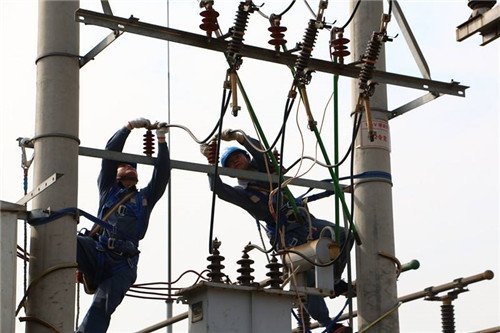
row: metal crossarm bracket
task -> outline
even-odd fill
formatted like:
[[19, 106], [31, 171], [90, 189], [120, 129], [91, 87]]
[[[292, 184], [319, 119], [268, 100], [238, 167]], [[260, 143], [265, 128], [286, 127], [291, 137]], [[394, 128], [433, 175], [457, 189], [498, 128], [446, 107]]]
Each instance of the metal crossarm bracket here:
[[122, 32], [124, 31], [115, 30], [106, 37], [98, 44], [84, 56], [80, 59], [79, 64], [80, 68], [93, 59], [108, 46], [124, 33]]
[[407, 112], [416, 108], [441, 96], [440, 94], [427, 93], [427, 94], [417, 98], [412, 101], [405, 104], [391, 111], [389, 111], [389, 119], [392, 119]]
[[[106, 37], [98, 44], [84, 56], [79, 60], [79, 65], [81, 69], [86, 63], [92, 60], [102, 51], [119, 37], [124, 33], [118, 30], [115, 30]], [[108, 15], [113, 15], [110, 5], [108, 0], [101, 0], [101, 4], [103, 9], [103, 12]]]
[[460, 42], [466, 39], [474, 34], [478, 32], [482, 35], [482, 42], [481, 47], [493, 41], [500, 36], [500, 6], [497, 5], [484, 13], [471, 18], [467, 21], [458, 26], [456, 30], [456, 40]]
[[[207, 38], [206, 36], [160, 26], [141, 22], [82, 9], [78, 9], [75, 13], [76, 22], [104, 27], [114, 30], [122, 31], [146, 36], [178, 43], [226, 53], [228, 42], [221, 39]], [[465, 97], [465, 91], [468, 87], [453, 81], [449, 83], [379, 71], [374, 70], [373, 80], [379, 83], [394, 85], [417, 89], [440, 94], [445, 94]], [[297, 56], [289, 53], [281, 52], [277, 54], [275, 50], [266, 49], [247, 45], [243, 45], [240, 54], [245, 57], [291, 66], [295, 64]], [[311, 70], [355, 78], [359, 76], [360, 68], [352, 65], [346, 65], [318, 59], [311, 58], [308, 67]]]
[[422, 75], [426, 79], [430, 79], [430, 71], [428, 65], [418, 44], [405, 17], [401, 8], [398, 1], [393, 1], [394, 9], [394, 15], [404, 37], [406, 41], [416, 63]]
[[[125, 162], [132, 162], [140, 164], [153, 165], [155, 161], [155, 158], [146, 156], [106, 150], [85, 147], [79, 146], [79, 155], [82, 156], [94, 157], [103, 159], [107, 159]], [[219, 175], [224, 175], [232, 177], [242, 177], [249, 180], [268, 181], [268, 175], [264, 173], [259, 172], [233, 169], [220, 167], [218, 171]], [[214, 166], [209, 165], [173, 160], [171, 160], [171, 165], [172, 169], [176, 169], [204, 173], [214, 173]], [[309, 179], [296, 178], [291, 181], [291, 185], [328, 190], [332, 190], [334, 185], [330, 182], [313, 180]], [[271, 175], [273, 181], [277, 183], [279, 179], [277, 175]], [[348, 186], [341, 185], [342, 190]], [[289, 177], [284, 177], [285, 181], [291, 178]]]
[[17, 201], [16, 204], [20, 205], [24, 205], [26, 203], [31, 200], [49, 187], [54, 184], [57, 180], [63, 176], [64, 175], [59, 173], [55, 173], [49, 177], [45, 180], [40, 183], [36, 188]]
[[101, 0], [101, 2], [103, 9], [104, 13], [108, 15], [113, 15], [110, 5], [108, 1], [109, 0]]

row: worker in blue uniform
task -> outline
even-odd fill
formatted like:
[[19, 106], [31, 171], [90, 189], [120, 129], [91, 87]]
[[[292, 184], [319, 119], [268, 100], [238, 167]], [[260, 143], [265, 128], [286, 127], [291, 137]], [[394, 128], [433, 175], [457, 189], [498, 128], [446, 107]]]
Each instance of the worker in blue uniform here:
[[[209, 174], [210, 189], [221, 199], [236, 205], [247, 211], [254, 218], [265, 223], [266, 231], [272, 245], [276, 244], [277, 248], [290, 247], [306, 243], [308, 235], [310, 230], [306, 221], [310, 218], [312, 227], [312, 239], [318, 239], [323, 228], [328, 227], [335, 228], [335, 224], [325, 220], [319, 219], [308, 213], [303, 207], [299, 207], [303, 221], [301, 222], [292, 214], [292, 210], [284, 205], [281, 214], [274, 213], [270, 210], [269, 201], [269, 183], [257, 181], [238, 179], [239, 186], [232, 186], [224, 183], [219, 177]], [[262, 147], [259, 141], [235, 131], [228, 129], [222, 132], [221, 139], [225, 141], [236, 141], [242, 146], [231, 146], [221, 156], [221, 165], [225, 167], [266, 173], [270, 168], [270, 163], [265, 154], [259, 151]], [[349, 252], [353, 244], [353, 236], [348, 237], [344, 228], [340, 228], [340, 245], [345, 248], [334, 265], [335, 289], [337, 294], [345, 292], [348, 285], [340, 279], [347, 262]], [[315, 295], [309, 295], [305, 306], [309, 314], [323, 326], [328, 326], [331, 322], [328, 309], [323, 298]], [[213, 144], [202, 144], [200, 148], [201, 153], [207, 157], [209, 163], [216, 164]], [[276, 234], [276, 218], [278, 214], [284, 219], [282, 224], [285, 230], [284, 237], [284, 244], [280, 243], [281, 236]], [[340, 333], [345, 332], [350, 332], [350, 328], [335, 323], [328, 332]], [[314, 286], [314, 272], [309, 270], [307, 278], [308, 286]], [[272, 199], [275, 207], [276, 194]], [[277, 184], [273, 184], [275, 188]]]
[[[169, 151], [164, 137], [168, 131], [167, 123], [162, 123], [157, 126], [156, 133], [158, 144], [158, 153], [151, 179], [146, 187], [137, 190], [138, 175], [135, 165], [106, 159], [102, 159], [102, 167], [98, 178], [99, 198], [99, 218], [104, 220], [112, 227], [98, 229], [94, 227], [90, 233], [77, 235], [77, 257], [78, 269], [83, 275], [91, 289], [95, 289], [93, 301], [77, 332], [99, 333], [107, 331], [112, 314], [124, 298], [125, 294], [136, 279], [139, 254], [138, 246], [140, 240], [144, 238], [148, 226], [150, 215], [154, 206], [164, 193], [170, 177], [170, 162]], [[106, 150], [121, 152], [127, 139], [133, 128], [150, 128], [150, 120], [139, 118], [130, 121], [122, 128], [115, 133], [107, 143]]]

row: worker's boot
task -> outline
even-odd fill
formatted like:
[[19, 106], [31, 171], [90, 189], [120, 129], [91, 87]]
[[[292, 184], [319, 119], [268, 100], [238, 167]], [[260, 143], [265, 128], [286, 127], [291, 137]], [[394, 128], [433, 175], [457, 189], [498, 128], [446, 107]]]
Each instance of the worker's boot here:
[[82, 278], [85, 292], [88, 294], [94, 294], [97, 288], [97, 287], [90, 278], [86, 275], [82, 273]]

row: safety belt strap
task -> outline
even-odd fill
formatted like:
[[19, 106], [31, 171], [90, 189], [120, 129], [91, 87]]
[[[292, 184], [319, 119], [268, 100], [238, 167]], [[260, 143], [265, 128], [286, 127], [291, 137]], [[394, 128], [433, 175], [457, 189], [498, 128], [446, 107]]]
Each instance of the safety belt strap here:
[[[102, 220], [106, 222], [109, 217], [117, 210], [119, 206], [128, 201], [131, 197], [137, 193], [137, 192], [133, 191], [128, 193], [123, 197], [113, 206], [109, 209], [103, 217]], [[94, 225], [89, 234], [90, 237], [94, 236], [102, 230], [101, 226], [97, 225], [99, 224], [94, 224]]]

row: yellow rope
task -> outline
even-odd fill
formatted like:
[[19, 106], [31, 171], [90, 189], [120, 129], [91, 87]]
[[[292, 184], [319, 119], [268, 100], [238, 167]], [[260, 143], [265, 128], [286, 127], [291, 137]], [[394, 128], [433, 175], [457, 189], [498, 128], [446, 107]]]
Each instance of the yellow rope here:
[[391, 314], [399, 308], [402, 304], [402, 302], [398, 302], [394, 307], [385, 313], [380, 317], [361, 330], [357, 333], [367, 332], [366, 331], [374, 326], [379, 322]]

